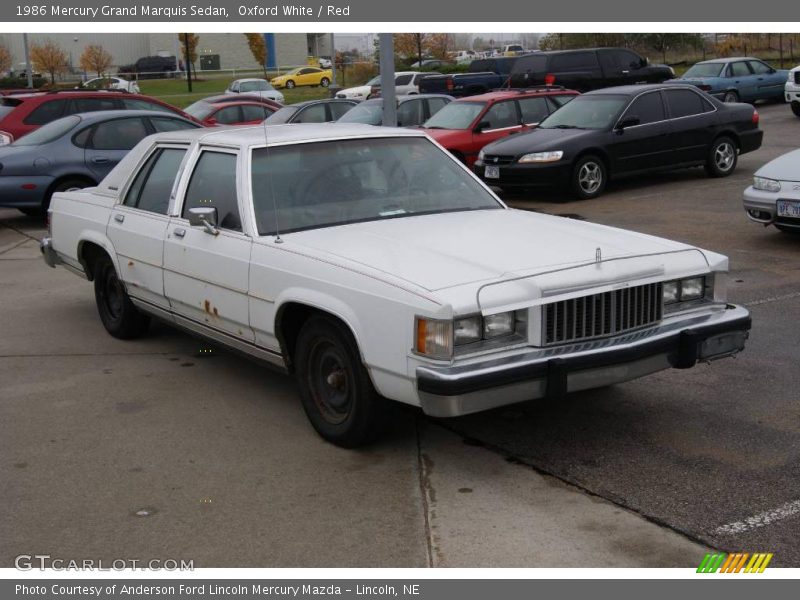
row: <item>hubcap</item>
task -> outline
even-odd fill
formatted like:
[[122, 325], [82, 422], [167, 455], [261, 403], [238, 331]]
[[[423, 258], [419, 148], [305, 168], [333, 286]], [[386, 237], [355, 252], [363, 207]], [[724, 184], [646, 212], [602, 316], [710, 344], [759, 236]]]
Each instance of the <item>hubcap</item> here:
[[122, 285], [116, 275], [115, 271], [111, 268], [105, 278], [104, 295], [104, 302], [110, 316], [115, 319], [119, 318], [122, 312], [123, 302], [123, 293]]
[[735, 94], [731, 93], [727, 93], [724, 98], [725, 103], [732, 103], [737, 101], [737, 97]]
[[732, 168], [735, 156], [735, 151], [732, 145], [726, 142], [718, 145], [715, 151], [715, 162], [718, 168], [722, 171], [727, 171]]
[[595, 193], [600, 187], [602, 183], [602, 168], [596, 162], [587, 162], [581, 166], [578, 175], [578, 182], [581, 189], [584, 193], [591, 194]]
[[350, 378], [346, 368], [347, 360], [343, 351], [337, 346], [330, 342], [321, 340], [314, 347], [310, 355], [308, 376], [310, 387], [314, 402], [325, 420], [333, 424], [339, 424], [346, 420], [350, 412], [352, 403]]

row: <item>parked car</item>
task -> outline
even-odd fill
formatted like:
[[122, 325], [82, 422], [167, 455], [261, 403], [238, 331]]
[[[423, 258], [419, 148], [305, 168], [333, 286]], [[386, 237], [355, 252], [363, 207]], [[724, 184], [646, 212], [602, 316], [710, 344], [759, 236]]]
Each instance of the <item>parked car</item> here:
[[420, 93], [442, 93], [457, 97], [461, 97], [480, 94], [508, 85], [509, 76], [518, 56], [481, 59], [471, 62], [468, 68], [468, 72], [426, 77], [419, 87]]
[[93, 281], [99, 318], [110, 335], [125, 339], [145, 334], [150, 315], [257, 358], [296, 376], [303, 406], [314, 429], [329, 442], [351, 448], [379, 435], [387, 399], [421, 407], [427, 415], [453, 417], [539, 397], [558, 398], [566, 393], [626, 381], [671, 367], [683, 369], [742, 351], [752, 322], [746, 308], [726, 302], [727, 257], [688, 245], [591, 223], [508, 208], [465, 168], [419, 131], [325, 124], [270, 128], [268, 147], [261, 128], [232, 128], [215, 132], [176, 132], [150, 137], [137, 146], [97, 188], [54, 195], [49, 234], [41, 243], [44, 259], [51, 267], [61, 264]]
[[252, 78], [233, 80], [225, 91], [225, 94], [245, 94], [275, 101], [279, 103], [283, 104], [285, 100], [284, 95], [273, 87], [272, 83], [264, 79]]
[[465, 164], [471, 167], [477, 158], [479, 151], [488, 144], [504, 137], [526, 131], [535, 126], [544, 118], [575, 97], [577, 92], [555, 87], [548, 87], [525, 90], [503, 90], [456, 100], [447, 105], [423, 124], [426, 133]]
[[247, 95], [240, 95], [241, 99], [237, 102], [228, 101], [222, 102], [211, 102], [207, 100], [197, 101], [185, 109], [186, 112], [206, 126], [227, 125], [243, 125], [260, 123], [273, 114], [277, 109], [254, 99], [249, 101]]
[[137, 82], [128, 80], [118, 77], [106, 76], [108, 77], [99, 77], [87, 80], [80, 84], [79, 89], [100, 90], [104, 90], [113, 89], [122, 90], [133, 93], [140, 93], [140, 89]]
[[754, 102], [758, 100], [773, 100], [782, 98], [789, 71], [776, 69], [758, 59], [749, 57], [735, 57], [710, 60], [697, 63], [685, 72], [682, 77], [674, 80], [675, 83], [693, 85], [724, 102]]
[[509, 45], [505, 45], [501, 50], [501, 54], [504, 56], [518, 56], [526, 53], [526, 51], [522, 45], [516, 44]]
[[[223, 94], [206, 97], [196, 102], [216, 104], [232, 102], [253, 101], [263, 104], [269, 108], [276, 110], [282, 108], [283, 104], [277, 101], [256, 95], [244, 93], [235, 93], [231, 94]], [[188, 112], [193, 105], [189, 105], [183, 112]]]
[[790, 71], [784, 87], [785, 101], [790, 104], [791, 109], [796, 116], [800, 118], [800, 65]]
[[[439, 73], [433, 72], [406, 71], [395, 73], [395, 91], [396, 95], [409, 95], [418, 94], [420, 82], [424, 79], [430, 76], [440, 75]], [[370, 85], [370, 92], [367, 98], [372, 98], [380, 96], [381, 92], [381, 80], [379, 76], [376, 81]]]
[[48, 208], [52, 195], [57, 192], [97, 185], [129, 151], [145, 137], [154, 133], [201, 127], [196, 122], [159, 111], [113, 110], [71, 115], [52, 121], [9, 145], [0, 148], [0, 206], [17, 208], [28, 214], [42, 214]]
[[178, 60], [173, 56], [148, 56], [140, 58], [133, 64], [118, 67], [118, 74], [135, 74], [138, 79], [153, 79], [170, 77], [174, 77], [176, 73], [184, 69]]
[[67, 115], [103, 110], [155, 110], [192, 119], [188, 115], [179, 109], [152, 97], [112, 90], [105, 91], [62, 90], [50, 92], [34, 92], [0, 97], [0, 146], [10, 143], [52, 121]]
[[471, 50], [462, 50], [455, 53], [454, 59], [457, 64], [467, 64], [474, 60], [477, 57], [475, 52]]
[[[424, 94], [397, 96], [397, 127], [410, 127], [419, 126], [454, 99], [446, 95]], [[358, 123], [379, 126], [383, 124], [383, 98], [374, 98], [361, 103], [343, 115], [337, 122], [342, 123]]]
[[320, 57], [318, 61], [319, 67], [323, 69], [331, 69], [333, 65], [333, 64], [330, 57]]
[[268, 117], [265, 122], [269, 125], [296, 123], [320, 123], [336, 121], [359, 103], [355, 100], [335, 99], [314, 100], [292, 104], [283, 107]]
[[424, 59], [421, 61], [415, 61], [409, 66], [413, 69], [420, 69], [427, 70], [436, 69], [444, 67], [450, 66], [455, 63], [451, 62], [453, 61], [438, 59]]
[[524, 87], [556, 84], [582, 92], [614, 86], [645, 83], [660, 83], [675, 76], [674, 70], [670, 66], [657, 64], [651, 65], [646, 58], [631, 50], [623, 48], [594, 48], [589, 49], [537, 52], [519, 58], [513, 68], [510, 78], [510, 86], [515, 87]]
[[539, 123], [538, 127], [527, 133], [504, 139], [484, 147], [475, 164], [475, 171], [488, 183], [503, 188], [557, 185], [568, 188], [579, 198], [593, 198], [601, 195], [609, 179], [651, 171], [701, 166], [713, 177], [724, 177], [733, 173], [740, 155], [760, 148], [763, 132], [758, 126], [759, 114], [752, 106], [744, 104], [725, 104], [691, 86], [680, 86], [667, 84], [624, 86], [594, 91], [577, 97]]
[[339, 99], [348, 99], [363, 100], [368, 98], [372, 90], [372, 86], [380, 83], [380, 75], [369, 80], [363, 85], [344, 89], [337, 92], [335, 97]]
[[769, 162], [756, 171], [752, 184], [744, 192], [744, 208], [748, 217], [752, 220], [765, 226], [771, 224], [781, 231], [792, 233], [800, 233], [800, 150], [794, 150]]
[[328, 87], [332, 79], [332, 73], [331, 69], [321, 69], [314, 67], [299, 67], [284, 74], [271, 79], [270, 82], [275, 88], [284, 88], [291, 89], [297, 86], [317, 86]]

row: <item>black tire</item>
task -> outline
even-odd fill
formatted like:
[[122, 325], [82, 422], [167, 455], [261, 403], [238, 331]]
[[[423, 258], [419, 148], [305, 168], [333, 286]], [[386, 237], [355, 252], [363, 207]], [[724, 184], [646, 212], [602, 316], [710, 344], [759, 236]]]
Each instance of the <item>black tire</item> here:
[[113, 336], [120, 339], [132, 339], [143, 335], [147, 330], [150, 320], [148, 316], [140, 312], [132, 303], [122, 283], [119, 279], [113, 264], [107, 255], [103, 255], [96, 260], [94, 267], [94, 283], [95, 297], [99, 315], [106, 330]]
[[717, 178], [728, 176], [734, 172], [738, 161], [738, 151], [735, 142], [730, 138], [723, 136], [716, 139], [711, 146], [705, 165], [705, 169], [709, 176]]
[[795, 116], [800, 117], [800, 102], [794, 101], [792, 102], [791, 103], [791, 109]]
[[726, 103], [735, 103], [740, 101], [738, 92], [734, 90], [728, 90], [723, 96], [722, 101]]
[[386, 400], [378, 395], [362, 362], [356, 344], [350, 331], [340, 322], [321, 316], [313, 316], [303, 326], [297, 340], [294, 361], [303, 407], [312, 425], [321, 437], [335, 445], [346, 448], [358, 447], [371, 441], [382, 431], [386, 415]]
[[320, 81], [320, 85], [323, 87], [327, 88], [330, 84], [330, 80], [327, 78], [323, 77]]
[[289, 89], [293, 89], [295, 86], [296, 85], [294, 81], [292, 80], [288, 80], [285, 85], [286, 88]]
[[578, 159], [573, 168], [570, 183], [570, 187], [573, 194], [580, 199], [592, 199], [601, 195], [605, 188], [608, 176], [605, 164], [598, 156], [592, 155], [586, 155]]

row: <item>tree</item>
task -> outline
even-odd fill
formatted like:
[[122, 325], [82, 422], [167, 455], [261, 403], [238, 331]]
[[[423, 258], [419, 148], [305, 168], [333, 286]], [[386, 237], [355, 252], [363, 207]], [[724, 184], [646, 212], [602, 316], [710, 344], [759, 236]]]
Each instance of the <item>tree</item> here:
[[259, 63], [264, 71], [265, 79], [267, 75], [266, 67], [267, 59], [267, 49], [264, 37], [264, 35], [259, 33], [245, 33], [250, 51], [255, 61]]
[[9, 72], [13, 64], [13, 58], [9, 49], [4, 45], [0, 43], [0, 72]]
[[100, 45], [93, 44], [86, 47], [80, 58], [80, 66], [83, 71], [96, 73], [99, 78], [106, 72], [112, 64], [114, 57]]
[[[190, 64], [192, 68], [191, 70], [195, 72], [195, 80], [196, 78], [196, 70], [194, 67], [198, 57], [197, 48], [199, 41], [199, 36], [194, 33], [178, 33], [181, 49], [181, 53], [188, 71], [188, 67]], [[186, 48], [188, 44], [188, 57]]]
[[420, 62], [427, 56], [432, 56], [442, 59], [446, 58], [447, 51], [451, 45], [451, 38], [450, 34], [444, 33], [402, 33], [394, 35], [394, 44], [395, 52], [400, 56], [407, 59], [414, 57]]
[[33, 44], [30, 48], [30, 58], [35, 69], [46, 72], [50, 75], [51, 83], [55, 83], [55, 76], [61, 74], [68, 70], [67, 64], [68, 62], [67, 55], [60, 47], [50, 40], [48, 40], [42, 44]]

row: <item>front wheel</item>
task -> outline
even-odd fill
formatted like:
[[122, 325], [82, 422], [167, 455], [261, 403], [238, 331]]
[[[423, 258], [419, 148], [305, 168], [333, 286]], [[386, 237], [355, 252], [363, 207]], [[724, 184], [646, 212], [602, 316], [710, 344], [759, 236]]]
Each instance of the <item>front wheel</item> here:
[[737, 164], [738, 156], [736, 145], [730, 138], [724, 137], [719, 137], [712, 145], [709, 151], [705, 167], [709, 176], [714, 177], [725, 177], [731, 174], [734, 170]]
[[320, 81], [320, 85], [323, 87], [327, 88], [330, 84], [330, 80], [327, 78], [322, 78]]
[[287, 89], [291, 89], [295, 87], [295, 82], [292, 80], [288, 80], [285, 85], [285, 86]]
[[723, 102], [728, 103], [734, 103], [739, 102], [739, 96], [737, 92], [732, 90], [728, 90], [723, 97]]
[[607, 176], [605, 165], [601, 159], [593, 155], [588, 155], [579, 159], [574, 166], [571, 179], [571, 187], [574, 194], [581, 199], [592, 199], [598, 197], [604, 190], [606, 184]]
[[378, 395], [362, 362], [355, 342], [349, 330], [342, 324], [321, 316], [310, 318], [302, 328], [298, 337], [295, 354], [296, 374], [304, 410], [316, 431], [326, 440], [341, 447], [352, 448], [368, 443], [381, 431], [385, 416], [385, 400]]
[[130, 339], [138, 337], [145, 333], [149, 324], [149, 317], [138, 310], [132, 303], [122, 283], [119, 279], [113, 264], [108, 256], [104, 255], [96, 261], [94, 272], [94, 283], [95, 297], [99, 315], [105, 328], [112, 336], [122, 339]]

